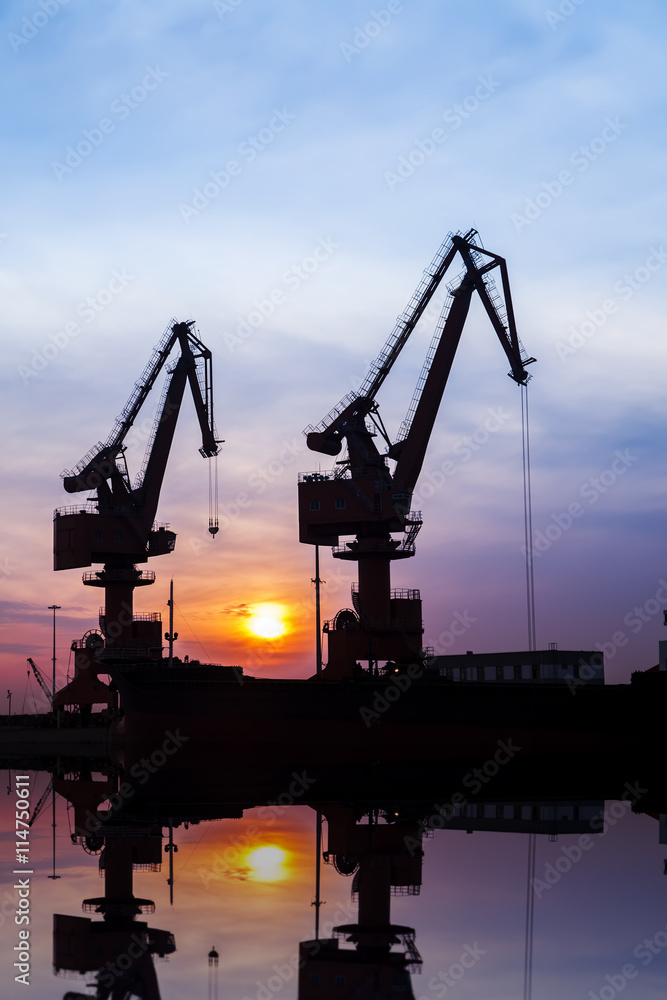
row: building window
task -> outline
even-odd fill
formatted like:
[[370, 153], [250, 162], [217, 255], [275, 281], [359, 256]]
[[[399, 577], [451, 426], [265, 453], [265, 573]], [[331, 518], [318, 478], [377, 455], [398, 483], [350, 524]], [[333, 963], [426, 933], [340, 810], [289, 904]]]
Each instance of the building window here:
[[114, 541], [117, 542], [122, 542], [123, 540], [123, 532], [117, 531], [118, 532], [114, 532]]
[[318, 500], [311, 500], [309, 503], [309, 507], [310, 511], [319, 511], [320, 509], [320, 501]]
[[345, 987], [346, 983], [346, 979], [344, 975], [336, 975], [334, 981], [335, 987]]
[[320, 985], [320, 975], [318, 974], [310, 974], [309, 979], [310, 984], [313, 985]]
[[95, 530], [93, 533], [93, 540], [96, 541], [101, 541], [103, 536], [102, 531], [100, 530]]
[[335, 509], [341, 510], [346, 508], [346, 498], [335, 498]]

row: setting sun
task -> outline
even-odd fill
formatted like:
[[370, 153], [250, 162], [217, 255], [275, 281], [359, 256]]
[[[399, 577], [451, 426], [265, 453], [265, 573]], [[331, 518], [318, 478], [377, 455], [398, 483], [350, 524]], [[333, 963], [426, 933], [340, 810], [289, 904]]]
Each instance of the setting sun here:
[[284, 634], [286, 630], [286, 625], [283, 618], [283, 607], [275, 604], [260, 604], [254, 606], [246, 622], [246, 627], [251, 634], [260, 638], [269, 639], [274, 639]]
[[277, 881], [285, 878], [287, 874], [284, 865], [288, 854], [282, 849], [275, 846], [265, 846], [252, 850], [246, 857], [246, 863], [250, 869], [250, 877], [262, 881]]

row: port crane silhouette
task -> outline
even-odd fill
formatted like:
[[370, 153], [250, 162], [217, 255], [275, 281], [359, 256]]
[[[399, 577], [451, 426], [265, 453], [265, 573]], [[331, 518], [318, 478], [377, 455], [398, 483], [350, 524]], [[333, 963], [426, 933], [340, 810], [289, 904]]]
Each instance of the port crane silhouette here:
[[[413, 493], [474, 293], [478, 294], [510, 364], [509, 376], [522, 387], [531, 378], [525, 367], [536, 360], [526, 356], [517, 334], [506, 260], [484, 248], [474, 228], [464, 233], [450, 234], [442, 244], [358, 392], [349, 393], [317, 426], [306, 428], [308, 449], [335, 457], [347, 446], [346, 454], [333, 472], [301, 474], [299, 484], [300, 542], [316, 545], [332, 545], [335, 558], [358, 562], [358, 583], [352, 594], [353, 609], [344, 609], [323, 627], [328, 632], [329, 660], [323, 675], [337, 677], [352, 676], [361, 660], [391, 662], [397, 672], [419, 657], [422, 632], [420, 591], [390, 589], [390, 565], [393, 560], [414, 556], [416, 538], [422, 523], [421, 512], [411, 510]], [[405, 419], [394, 442], [388, 435], [375, 397], [458, 254], [463, 262], [462, 272], [448, 287], [448, 293]], [[340, 536], [355, 535], [354, 540], [339, 545]], [[502, 295], [491, 272], [498, 270]]]
[[[48, 703], [51, 704], [53, 697], [53, 692], [50, 690], [46, 676], [42, 670], [37, 666], [32, 658], [28, 656], [27, 661], [42, 691], [45, 695]], [[28, 677], [30, 677], [30, 670], [28, 670]]]
[[[69, 704], [84, 706], [106, 700], [92, 664], [101, 657], [161, 658], [162, 642], [160, 614], [134, 615], [133, 590], [154, 583], [155, 572], [138, 569], [136, 565], [174, 550], [176, 535], [167, 524], [155, 524], [159, 498], [185, 388], [189, 383], [202, 438], [200, 453], [206, 458], [216, 457], [221, 443], [216, 434], [213, 413], [212, 356], [194, 331], [194, 321], [170, 322], [106, 441], [93, 447], [72, 471], [63, 472], [63, 487], [70, 494], [92, 491], [92, 499], [54, 511], [54, 570], [61, 570], [103, 563], [103, 569], [83, 572], [83, 584], [104, 589], [105, 604], [100, 614], [100, 632], [89, 633], [75, 645], [75, 677], [67, 687], [55, 695], [54, 706]], [[126, 459], [126, 438], [158, 377], [177, 345], [181, 352], [170, 369], [148, 441], [143, 466], [133, 483], [130, 479]], [[214, 537], [218, 530], [217, 511], [209, 509], [209, 530]]]

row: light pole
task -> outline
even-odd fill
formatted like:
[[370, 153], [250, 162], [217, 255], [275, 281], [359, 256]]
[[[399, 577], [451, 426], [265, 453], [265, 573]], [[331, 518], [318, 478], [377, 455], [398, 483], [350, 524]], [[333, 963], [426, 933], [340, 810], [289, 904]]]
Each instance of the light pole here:
[[320, 579], [319, 572], [319, 546], [315, 545], [315, 570], [316, 576], [311, 582], [315, 584], [316, 607], [315, 623], [316, 627], [316, 674], [320, 675], [322, 671], [322, 656], [321, 633], [320, 596], [320, 588], [322, 583], [327, 582]]
[[[312, 904], [315, 908], [315, 938], [319, 941], [320, 908], [322, 904], [321, 895], [321, 852], [322, 830], [322, 812], [318, 809], [316, 813], [316, 857], [315, 880], [315, 900]], [[320, 589], [323, 582], [320, 577], [319, 552], [319, 545], [315, 545], [315, 579], [310, 582], [315, 583], [316, 607], [316, 674], [320, 677], [322, 670], [322, 646]]]
[[52, 658], [52, 710], [54, 706], [53, 703], [55, 699], [56, 689], [56, 610], [60, 610], [62, 606], [53, 605], [48, 607], [48, 609], [53, 611], [53, 635]]
[[169, 644], [169, 653], [168, 664], [170, 668], [173, 666], [173, 647], [174, 641], [178, 639], [178, 633], [174, 632], [173, 623], [174, 600], [173, 597], [173, 579], [170, 582], [170, 595], [168, 603], [169, 611], [169, 631], [164, 634], [165, 639], [167, 639]]
[[11, 702], [12, 694], [11, 690], [7, 689], [8, 711], [8, 715], [11, 716]]
[[52, 861], [53, 865], [52, 874], [46, 877], [52, 880], [60, 879], [60, 876], [56, 874], [56, 814], [55, 791], [55, 787], [53, 787], [52, 792]]

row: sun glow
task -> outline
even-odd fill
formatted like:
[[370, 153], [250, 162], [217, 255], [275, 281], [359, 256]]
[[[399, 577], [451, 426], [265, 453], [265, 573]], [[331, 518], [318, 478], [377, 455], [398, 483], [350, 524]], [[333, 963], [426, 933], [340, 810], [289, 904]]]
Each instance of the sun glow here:
[[250, 870], [251, 878], [262, 881], [277, 881], [287, 877], [287, 872], [284, 866], [287, 856], [284, 850], [276, 846], [271, 845], [254, 849], [247, 854], [245, 860]]
[[266, 639], [274, 639], [284, 634], [287, 628], [283, 616], [283, 609], [280, 605], [272, 604], [259, 604], [254, 606], [245, 624], [248, 631], [255, 636]]

